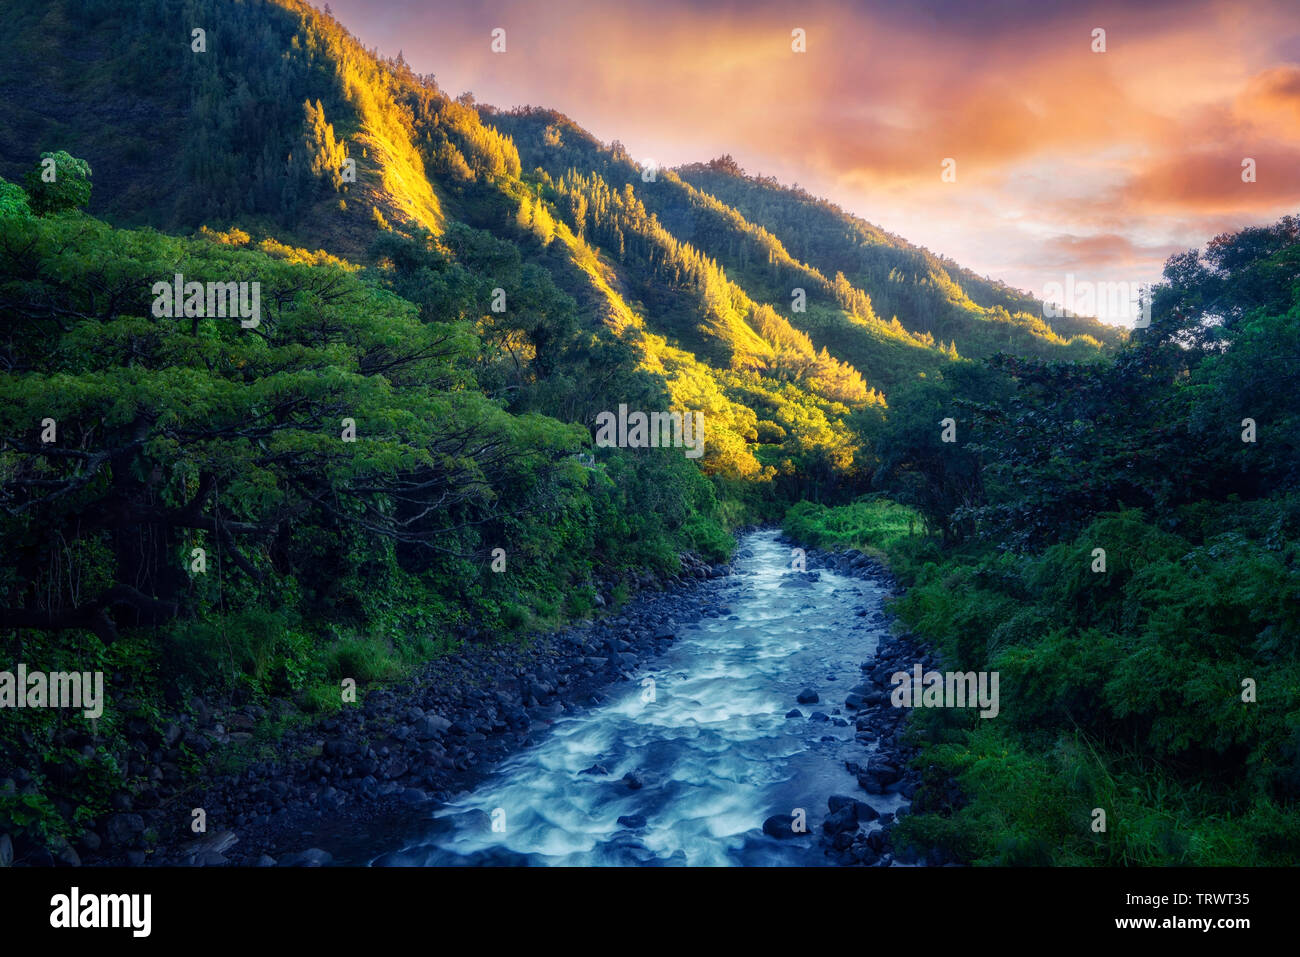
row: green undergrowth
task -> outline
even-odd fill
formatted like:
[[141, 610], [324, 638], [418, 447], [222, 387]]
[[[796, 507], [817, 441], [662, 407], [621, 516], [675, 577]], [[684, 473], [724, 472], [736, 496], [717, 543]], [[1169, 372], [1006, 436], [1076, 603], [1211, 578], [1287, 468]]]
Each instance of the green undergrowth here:
[[[789, 511], [785, 531], [818, 547], [875, 548], [886, 554], [908, 590], [890, 606], [903, 625], [939, 651], [946, 669], [998, 672], [1001, 713], [985, 720], [974, 710], [917, 709], [909, 726], [927, 783], [919, 812], [900, 822], [899, 841], [942, 846], [962, 860], [985, 865], [1289, 865], [1300, 853], [1300, 663], [1300, 534], [1300, 496], [1293, 493], [1265, 502], [1188, 507], [1160, 527], [1136, 509], [1101, 514], [1074, 539], [1036, 553], [1016, 554], [971, 545], [952, 549], [900, 535], [900, 521], [880, 501], [827, 509], [802, 504]], [[1106, 549], [1106, 571], [1094, 571], [1096, 547]], [[955, 781], [961, 796], [949, 801], [947, 781]]]

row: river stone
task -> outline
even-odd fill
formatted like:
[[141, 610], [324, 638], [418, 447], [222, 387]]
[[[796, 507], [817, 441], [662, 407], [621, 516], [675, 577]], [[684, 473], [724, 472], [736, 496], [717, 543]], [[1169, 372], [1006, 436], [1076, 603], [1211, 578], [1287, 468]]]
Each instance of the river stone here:
[[879, 812], [868, 803], [855, 798], [841, 795], [836, 795], [828, 799], [828, 805], [833, 813], [838, 812], [847, 807], [852, 808], [858, 822], [864, 824], [879, 818]]
[[766, 819], [762, 825], [762, 829], [764, 833], [779, 840], [784, 840], [802, 836], [803, 832], [798, 832], [793, 829], [793, 817], [787, 814], [777, 814]]
[[110, 816], [107, 822], [107, 835], [110, 844], [115, 846], [129, 843], [144, 832], [145, 826], [142, 816], [138, 814], [128, 813], [118, 813]]
[[626, 773], [622, 780], [626, 783], [629, 788], [633, 790], [639, 790], [646, 786], [651, 786], [657, 782], [657, 776], [652, 772], [644, 770], [638, 770]]
[[883, 794], [884, 789], [882, 783], [874, 774], [869, 771], [860, 771], [857, 776], [859, 786], [871, 794]]
[[872, 759], [869, 763], [868, 770], [884, 785], [892, 784], [900, 779], [902, 775], [901, 771], [893, 764], [879, 759]]
[[184, 850], [189, 854], [198, 855], [209, 851], [218, 854], [222, 854], [240, 840], [232, 830], [223, 830], [199, 839], [186, 846]]
[[392, 755], [383, 762], [378, 770], [378, 776], [382, 779], [391, 781], [404, 776], [409, 770], [409, 763], [400, 755]]
[[830, 814], [823, 822], [823, 828], [828, 834], [835, 835], [856, 828], [858, 823], [856, 809], [853, 804], [847, 804]]
[[788, 719], [798, 718], [802, 718], [803, 716], [802, 712], [797, 709], [793, 709], [786, 713], [785, 718]]
[[320, 848], [310, 848], [304, 851], [290, 855], [283, 859], [281, 866], [304, 867], [318, 867], [328, 865], [333, 859], [332, 855]]
[[844, 795], [831, 795], [827, 801], [830, 812], [834, 813], [846, 806], [852, 806], [857, 802], [854, 798]]
[[874, 850], [867, 844], [854, 844], [851, 852], [853, 858], [857, 863], [868, 866], [875, 864], [879, 858], [878, 852]]
[[819, 696], [817, 692], [810, 688], [806, 688], [800, 692], [796, 699], [799, 704], [813, 704], [819, 702]]

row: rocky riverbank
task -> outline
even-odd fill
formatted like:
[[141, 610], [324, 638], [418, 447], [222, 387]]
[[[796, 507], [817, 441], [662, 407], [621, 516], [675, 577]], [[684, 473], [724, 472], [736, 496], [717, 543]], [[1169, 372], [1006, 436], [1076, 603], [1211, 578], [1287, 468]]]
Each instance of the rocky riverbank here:
[[[845, 762], [848, 770], [858, 778], [859, 793], [828, 796], [828, 815], [823, 822], [821, 839], [826, 855], [838, 864], [853, 866], [889, 866], [896, 863], [940, 865], [951, 863], [940, 849], [931, 849], [924, 858], [913, 848], [895, 849], [892, 834], [899, 820], [911, 812], [921, 781], [921, 772], [909, 766], [918, 749], [903, 739], [909, 712], [891, 705], [891, 676], [899, 671], [909, 673], [918, 662], [927, 670], [938, 667], [937, 659], [906, 634], [892, 634], [881, 638], [873, 657], [861, 663], [862, 679], [822, 716], [832, 719], [843, 712], [853, 722], [862, 756]], [[835, 553], [805, 548], [808, 574], [824, 568], [843, 575], [872, 581], [894, 595], [900, 587], [884, 565], [855, 549]], [[789, 832], [789, 817], [772, 817], [764, 825], [768, 833]], [[809, 688], [800, 697], [800, 704], [808, 697], [820, 703], [820, 691]], [[870, 623], [887, 625], [888, 615], [875, 612]], [[790, 546], [801, 546], [798, 542], [782, 538]]]
[[[680, 624], [731, 612], [717, 597], [719, 580], [729, 574], [730, 566], [705, 564], [687, 556], [680, 575], [666, 581], [641, 580], [643, 589], [618, 613], [520, 644], [468, 643], [455, 654], [433, 662], [408, 681], [373, 691], [314, 726], [288, 732], [275, 743], [277, 758], [252, 763], [237, 774], [215, 775], [200, 784], [182, 782], [176, 768], [181, 746], [216, 759], [229, 746], [249, 743], [266, 712], [256, 705], [222, 712], [195, 698], [191, 710], [156, 731], [140, 728], [153, 767], [151, 788], [114, 797], [115, 812], [91, 825], [77, 845], [19, 848], [19, 863], [79, 865], [312, 865], [365, 862], [360, 837], [376, 828], [398, 829], [427, 816], [428, 807], [470, 787], [488, 768], [516, 749], [525, 747], [557, 717], [599, 703], [609, 685], [630, 680], [639, 663], [669, 647]], [[316, 844], [357, 847], [357, 855], [334, 855]], [[195, 809], [201, 809], [205, 831], [194, 832]]]

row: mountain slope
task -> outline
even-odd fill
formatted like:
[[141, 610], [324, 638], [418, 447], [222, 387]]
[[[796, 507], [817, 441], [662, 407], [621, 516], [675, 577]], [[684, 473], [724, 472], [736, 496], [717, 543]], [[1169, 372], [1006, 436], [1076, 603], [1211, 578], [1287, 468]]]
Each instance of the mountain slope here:
[[[932, 350], [933, 340], [910, 336], [901, 327], [879, 321], [868, 298], [838, 277], [829, 278], [793, 257], [770, 232], [745, 220], [739, 213], [693, 187], [668, 170], [659, 170], [648, 183], [640, 167], [619, 149], [603, 146], [569, 119], [550, 110], [525, 110], [508, 113], [484, 112], [493, 125], [508, 132], [520, 151], [525, 168], [541, 169], [546, 186], [555, 188], [562, 215], [585, 232], [597, 231], [610, 194], [632, 194], [661, 231], [692, 252], [702, 254], [750, 301], [766, 307], [764, 322], [779, 323], [807, 336], [811, 344], [858, 368], [871, 386], [887, 389], [922, 370], [939, 368], [945, 358]], [[629, 253], [620, 242], [623, 225], [602, 235], [612, 253], [635, 265], [636, 249]], [[666, 277], [657, 274], [652, 281], [662, 287]]]
[[779, 237], [794, 254], [830, 274], [843, 273], [853, 284], [869, 293], [881, 314], [896, 316], [906, 329], [943, 340], [953, 339], [963, 355], [987, 355], [1000, 349], [1050, 356], [1082, 357], [1102, 345], [1115, 345], [1124, 338], [1120, 329], [1086, 318], [1065, 317], [1045, 321], [1042, 302], [915, 246], [801, 190], [780, 185], [774, 179], [747, 176], [729, 156], [677, 170], [682, 179], [711, 194]]
[[[375, 251], [385, 235], [404, 238], [481, 277], [474, 300], [458, 301], [457, 314], [427, 317], [472, 322], [494, 352], [482, 360], [508, 404], [587, 423], [596, 407], [617, 405], [619, 395], [576, 397], [558, 386], [591, 376], [587, 346], [630, 349], [642, 369], [662, 377], [674, 409], [706, 409], [711, 437], [702, 464], [710, 473], [791, 481], [797, 475], [870, 477], [871, 454], [849, 419], [919, 376], [939, 373], [961, 353], [982, 354], [1010, 346], [1032, 354], [1079, 358], [1098, 354], [1098, 341], [1065, 337], [1026, 311], [1033, 304], [803, 195], [743, 176], [723, 163], [646, 175], [617, 145], [604, 146], [563, 115], [543, 110], [501, 112], [450, 98], [400, 60], [382, 60], [328, 16], [300, 1], [58, 0], [37, 10], [5, 0], [13, 52], [0, 69], [0, 92], [27, 105], [6, 112], [0, 126], [0, 174], [16, 178], [45, 150], [66, 149], [89, 160], [97, 178], [91, 210], [118, 224], [177, 230], [238, 227], [255, 237], [322, 249], [372, 268], [378, 282], [394, 284], [393, 263]], [[495, 288], [509, 291], [508, 302], [526, 305], [529, 268], [569, 304], [539, 313], [494, 316], [488, 303]], [[554, 336], [544, 325], [571, 323], [589, 341], [546, 365], [536, 358]], [[515, 280], [492, 282], [492, 249], [504, 250]], [[194, 28], [205, 30], [203, 51], [193, 49]], [[141, 150], [140, 141], [172, 144], [169, 149]], [[519, 368], [502, 370], [506, 352]]]

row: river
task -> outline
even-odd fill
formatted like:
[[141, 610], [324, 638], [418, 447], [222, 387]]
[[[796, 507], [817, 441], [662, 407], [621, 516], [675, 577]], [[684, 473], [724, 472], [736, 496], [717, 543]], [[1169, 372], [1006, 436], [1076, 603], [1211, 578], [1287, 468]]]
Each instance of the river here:
[[[801, 574], [791, 571], [791, 551], [770, 529], [745, 535], [722, 593], [725, 613], [681, 627], [672, 649], [641, 667], [632, 681], [616, 685], [601, 705], [558, 719], [542, 739], [500, 762], [474, 789], [437, 808], [423, 829], [400, 847], [383, 851], [371, 863], [402, 866], [465, 864], [588, 865], [811, 865], [828, 863], [817, 839], [830, 794], [865, 797], [845, 761], [862, 761], [875, 744], [856, 740], [852, 716], [843, 714], [843, 697], [861, 678], [859, 664], [870, 659], [886, 629], [881, 584], [824, 570]], [[792, 835], [781, 840], [762, 831], [763, 821], [774, 815], [790, 816]], [[904, 802], [898, 794], [873, 795], [872, 804], [884, 813]], [[806, 688], [818, 692], [820, 704], [798, 704], [795, 698]], [[800, 808], [809, 833], [793, 834]]]

